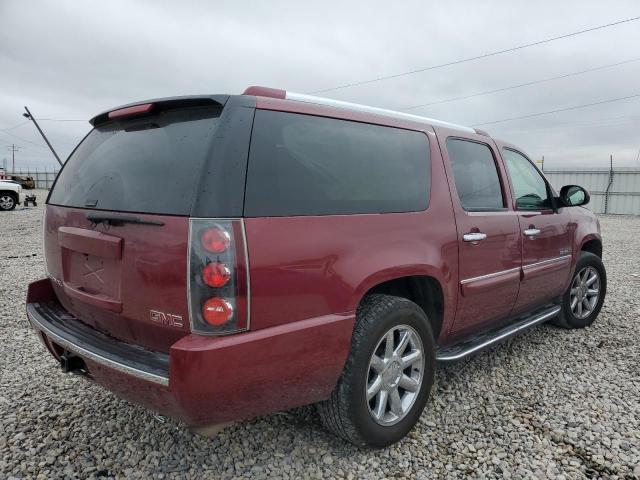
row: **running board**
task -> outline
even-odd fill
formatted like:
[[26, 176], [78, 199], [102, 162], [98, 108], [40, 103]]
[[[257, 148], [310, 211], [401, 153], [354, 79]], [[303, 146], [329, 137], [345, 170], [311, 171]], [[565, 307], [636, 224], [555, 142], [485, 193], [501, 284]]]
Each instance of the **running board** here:
[[452, 346], [438, 349], [436, 353], [436, 360], [443, 362], [457, 361], [489, 346], [502, 341], [520, 332], [547, 321], [557, 315], [561, 309], [560, 305], [551, 307], [508, 325], [481, 335], [477, 337]]

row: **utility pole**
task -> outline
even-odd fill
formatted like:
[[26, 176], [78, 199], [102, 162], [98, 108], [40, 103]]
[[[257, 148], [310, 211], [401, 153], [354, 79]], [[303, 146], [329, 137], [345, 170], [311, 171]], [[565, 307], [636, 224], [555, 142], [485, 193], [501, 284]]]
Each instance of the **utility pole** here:
[[63, 165], [59, 157], [49, 141], [33, 116], [30, 112], [28, 108], [24, 106], [26, 113], [23, 114], [24, 117], [32, 121], [45, 141], [48, 146], [58, 162], [61, 166]]
[[12, 173], [15, 173], [15, 153], [22, 147], [17, 146], [14, 144], [11, 145], [6, 148], [12, 153]]

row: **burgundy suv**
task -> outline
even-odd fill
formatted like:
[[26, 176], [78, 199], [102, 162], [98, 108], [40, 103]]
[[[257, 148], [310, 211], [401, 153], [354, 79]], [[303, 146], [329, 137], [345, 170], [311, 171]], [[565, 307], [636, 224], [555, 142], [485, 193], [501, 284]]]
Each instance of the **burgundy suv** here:
[[404, 437], [420, 417], [433, 385], [436, 362], [456, 361], [517, 332], [548, 320], [567, 328], [587, 327], [597, 318], [606, 293], [599, 222], [585, 207], [590, 195], [579, 186], [565, 186], [558, 194], [522, 151], [481, 131], [422, 117], [253, 86], [242, 94], [168, 98], [138, 103], [103, 113], [90, 120], [93, 128], [68, 159], [47, 200], [43, 241], [48, 277], [29, 285], [26, 311], [34, 329], [65, 372], [79, 373], [132, 401], [195, 426], [215, 425], [315, 402], [326, 427], [354, 444], [383, 447]]

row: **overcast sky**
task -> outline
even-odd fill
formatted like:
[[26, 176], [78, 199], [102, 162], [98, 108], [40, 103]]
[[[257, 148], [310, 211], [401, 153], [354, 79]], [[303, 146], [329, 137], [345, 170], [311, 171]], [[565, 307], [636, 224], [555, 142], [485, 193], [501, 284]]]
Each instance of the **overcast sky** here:
[[[286, 1], [276, 2], [117, 1], [101, 2], [0, 0], [0, 158], [12, 159], [7, 145], [17, 144], [16, 167], [53, 167], [57, 164], [32, 125], [21, 116], [26, 104], [38, 118], [83, 121], [44, 121], [40, 123], [64, 159], [91, 127], [86, 121], [96, 113], [121, 104], [154, 97], [206, 93], [240, 93], [249, 85], [264, 85], [304, 93], [457, 60], [536, 41], [640, 15], [639, 1], [480, 1], [432, 2], [419, 1], [313, 2]], [[624, 65], [502, 92], [413, 109], [412, 113], [470, 125], [640, 94], [640, 20], [493, 57], [323, 94], [334, 98], [393, 109], [434, 102], [632, 60]], [[519, 145], [534, 159], [545, 155], [546, 166], [606, 166], [611, 153], [617, 165], [640, 166], [636, 160], [640, 147], [640, 97], [628, 100], [481, 127], [498, 137]]]

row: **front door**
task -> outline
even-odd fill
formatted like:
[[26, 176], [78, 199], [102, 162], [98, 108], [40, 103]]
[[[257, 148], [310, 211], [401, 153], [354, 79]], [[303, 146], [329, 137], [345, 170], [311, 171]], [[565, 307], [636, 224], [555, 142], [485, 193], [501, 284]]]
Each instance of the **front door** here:
[[570, 276], [572, 260], [571, 233], [571, 220], [566, 208], [560, 208], [557, 212], [553, 210], [551, 188], [533, 163], [521, 153], [512, 148], [504, 146], [501, 151], [511, 180], [522, 239], [522, 279], [516, 304], [514, 310], [514, 315], [548, 303], [564, 293]]
[[497, 157], [494, 147], [487, 137], [472, 134], [464, 137], [448, 137], [445, 142], [445, 160], [456, 217], [459, 251], [459, 298], [453, 330], [453, 337], [463, 337], [472, 332], [488, 328], [509, 316], [517, 297], [520, 279], [521, 255], [518, 217], [511, 207], [503, 168]]

